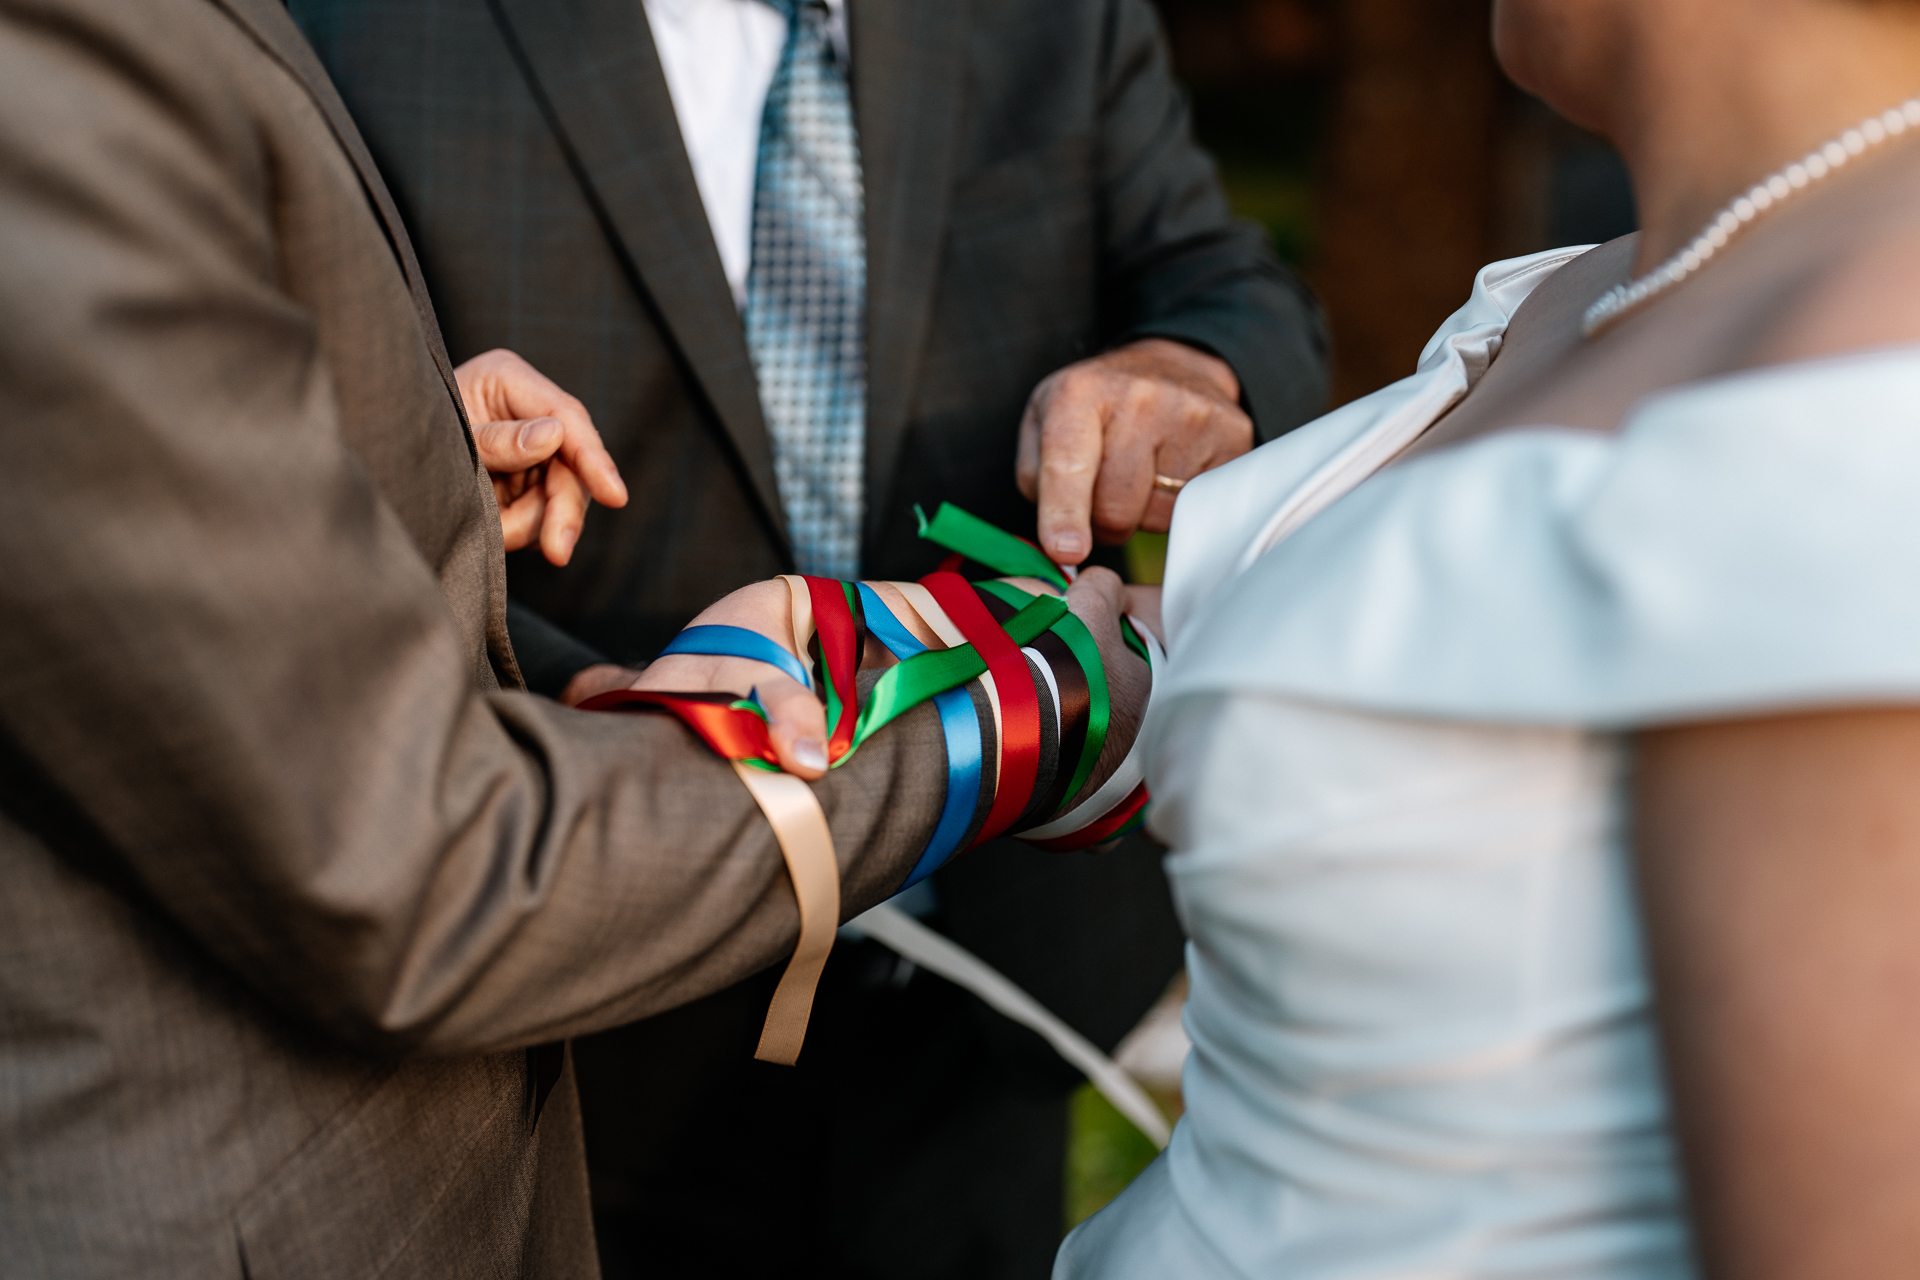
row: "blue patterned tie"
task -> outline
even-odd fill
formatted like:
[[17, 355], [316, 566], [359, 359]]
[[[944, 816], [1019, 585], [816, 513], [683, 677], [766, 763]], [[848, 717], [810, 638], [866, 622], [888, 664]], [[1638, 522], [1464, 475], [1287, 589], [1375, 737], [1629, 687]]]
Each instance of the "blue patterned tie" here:
[[765, 0], [789, 18], [789, 36], [764, 106], [757, 165], [744, 327], [774, 448], [776, 475], [797, 564], [803, 573], [847, 579], [858, 578], [862, 514], [866, 372], [865, 311], [866, 269], [861, 165], [846, 73], [835, 55], [827, 7], [818, 0]]

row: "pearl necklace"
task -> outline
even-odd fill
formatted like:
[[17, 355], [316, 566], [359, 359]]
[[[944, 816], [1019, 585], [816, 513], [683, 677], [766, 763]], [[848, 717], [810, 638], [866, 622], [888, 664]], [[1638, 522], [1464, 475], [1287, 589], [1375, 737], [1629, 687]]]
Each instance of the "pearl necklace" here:
[[1582, 334], [1589, 338], [1688, 279], [1766, 212], [1848, 164], [1854, 158], [1912, 128], [1920, 128], [1920, 98], [1914, 98], [1876, 117], [1871, 117], [1805, 157], [1763, 180], [1724, 208], [1688, 246], [1640, 279], [1616, 286], [1591, 305], [1583, 315]]

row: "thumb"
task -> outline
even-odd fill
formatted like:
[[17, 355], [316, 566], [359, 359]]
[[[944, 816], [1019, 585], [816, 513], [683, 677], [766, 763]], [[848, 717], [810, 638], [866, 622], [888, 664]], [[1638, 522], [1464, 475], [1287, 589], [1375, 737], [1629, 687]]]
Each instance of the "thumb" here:
[[473, 428], [477, 451], [486, 470], [495, 473], [518, 472], [544, 463], [560, 448], [564, 434], [561, 423], [554, 417], [538, 417], [524, 420], [503, 420], [479, 424]]
[[761, 682], [758, 692], [769, 718], [769, 741], [784, 770], [808, 780], [823, 777], [827, 769], [825, 711], [818, 698], [795, 681], [777, 676]]

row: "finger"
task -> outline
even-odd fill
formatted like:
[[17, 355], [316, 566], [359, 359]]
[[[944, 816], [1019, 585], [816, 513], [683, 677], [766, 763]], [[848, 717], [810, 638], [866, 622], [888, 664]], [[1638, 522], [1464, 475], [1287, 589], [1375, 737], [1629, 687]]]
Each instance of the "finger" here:
[[1109, 544], [1123, 542], [1139, 528], [1153, 493], [1153, 477], [1160, 444], [1174, 424], [1167, 397], [1155, 383], [1131, 378], [1114, 391], [1103, 450], [1093, 496], [1091, 519], [1095, 537]]
[[811, 781], [824, 776], [827, 770], [825, 709], [815, 695], [789, 678], [775, 674], [755, 684], [761, 703], [768, 713], [769, 741], [783, 769]]
[[543, 463], [561, 447], [566, 432], [562, 422], [554, 416], [538, 416], [522, 419], [505, 419], [480, 423], [472, 429], [476, 448], [483, 466], [491, 473], [508, 474], [525, 470]]
[[1080, 564], [1092, 549], [1090, 506], [1103, 448], [1104, 416], [1102, 403], [1080, 380], [1068, 380], [1049, 400], [1039, 425], [1038, 529], [1042, 548], [1059, 564]]
[[521, 549], [533, 543], [540, 532], [547, 503], [544, 491], [537, 487], [529, 489], [500, 511], [504, 548], [508, 553]]
[[[496, 349], [467, 360], [454, 372], [471, 422], [486, 422], [496, 419], [556, 418], [563, 425], [563, 439], [554, 446], [563, 458], [583, 480], [594, 498], [611, 507], [623, 506], [628, 492], [584, 405], [511, 350]], [[489, 470], [513, 470], [519, 467], [502, 465]]]
[[558, 567], [568, 564], [584, 523], [589, 500], [586, 488], [569, 466], [557, 461], [548, 465], [545, 488], [546, 511], [539, 532], [541, 549], [546, 558]]
[[1016, 482], [1020, 491], [1028, 500], [1038, 502], [1039, 495], [1041, 421], [1050, 386], [1050, 380], [1037, 387], [1024, 410], [1019, 430], [1016, 460]]
[[556, 409], [565, 426], [564, 439], [559, 449], [560, 457], [582, 482], [593, 499], [608, 507], [617, 508], [624, 506], [628, 500], [628, 491], [617, 467], [583, 406], [569, 397], [569, 405]]
[[[1156, 469], [1162, 474], [1186, 481], [1246, 454], [1255, 443], [1253, 420], [1238, 406], [1195, 397], [1190, 400], [1192, 423], [1167, 439], [1159, 455]], [[1156, 492], [1141, 527], [1157, 532], [1168, 530], [1179, 493]]]

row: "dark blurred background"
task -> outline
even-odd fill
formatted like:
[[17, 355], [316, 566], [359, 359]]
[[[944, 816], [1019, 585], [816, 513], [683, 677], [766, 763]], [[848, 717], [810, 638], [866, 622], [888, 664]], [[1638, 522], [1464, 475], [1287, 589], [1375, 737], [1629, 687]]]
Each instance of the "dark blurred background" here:
[[1236, 211], [1267, 226], [1281, 254], [1306, 274], [1327, 307], [1335, 339], [1334, 402], [1339, 404], [1411, 373], [1419, 352], [1436, 326], [1466, 299], [1473, 271], [1488, 261], [1565, 244], [1605, 241], [1634, 229], [1634, 211], [1626, 172], [1607, 143], [1576, 128], [1505, 80], [1489, 49], [1490, 0], [1156, 0], [1175, 52], [1177, 72], [1191, 93], [1198, 139], [1215, 153]]

